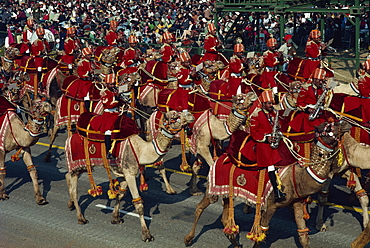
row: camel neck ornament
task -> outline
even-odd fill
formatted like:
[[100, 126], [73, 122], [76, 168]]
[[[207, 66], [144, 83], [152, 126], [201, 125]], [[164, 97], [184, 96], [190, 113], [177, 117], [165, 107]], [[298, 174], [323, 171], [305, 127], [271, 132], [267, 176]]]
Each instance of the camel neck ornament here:
[[30, 116], [26, 125], [24, 128], [29, 134], [31, 137], [35, 137], [39, 136], [44, 132], [42, 132], [46, 115], [48, 114], [48, 110], [46, 110], [47, 106], [46, 107], [46, 102], [38, 101], [34, 101], [33, 103], [32, 110], [28, 111], [21, 109], [23, 112], [27, 112]]

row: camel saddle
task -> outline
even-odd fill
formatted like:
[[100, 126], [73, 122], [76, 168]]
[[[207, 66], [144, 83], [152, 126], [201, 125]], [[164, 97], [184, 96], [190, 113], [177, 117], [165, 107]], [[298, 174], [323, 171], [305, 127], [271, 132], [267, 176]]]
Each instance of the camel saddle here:
[[92, 81], [79, 79], [77, 76], [71, 75], [66, 78], [63, 83], [62, 89], [66, 97], [71, 98], [78, 101], [83, 101], [85, 96], [89, 93], [90, 101], [99, 101], [101, 97], [100, 92], [100, 91], [95, 85]]
[[[114, 124], [114, 130], [112, 130], [111, 139], [113, 140], [120, 141], [124, 140], [130, 136], [134, 135], [139, 133], [138, 129], [134, 121], [130, 118], [124, 115], [120, 115], [116, 120]], [[105, 133], [97, 130], [93, 130], [90, 125], [90, 121], [94, 118], [98, 116], [98, 115], [90, 112], [86, 112], [82, 114], [78, 120], [77, 125], [77, 132], [82, 136], [86, 138], [91, 141], [104, 142], [105, 138], [104, 139]]]
[[0, 96], [0, 116], [2, 116], [8, 112], [8, 111], [12, 111], [15, 112], [17, 108], [15, 105], [14, 105], [4, 97], [2, 96]]

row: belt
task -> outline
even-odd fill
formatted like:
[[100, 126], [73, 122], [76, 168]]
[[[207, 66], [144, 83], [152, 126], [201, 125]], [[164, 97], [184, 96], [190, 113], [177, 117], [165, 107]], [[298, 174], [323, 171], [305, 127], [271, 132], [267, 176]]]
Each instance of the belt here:
[[86, 81], [94, 81], [94, 78], [92, 77], [83, 77], [85, 78], [80, 78], [81, 80]]
[[314, 58], [308, 57], [308, 59], [315, 61], [320, 60], [320, 58]]
[[277, 67], [270, 67], [266, 66], [265, 68], [269, 71], [277, 71]]
[[231, 76], [234, 77], [241, 77], [242, 76], [241, 73], [231, 73]]

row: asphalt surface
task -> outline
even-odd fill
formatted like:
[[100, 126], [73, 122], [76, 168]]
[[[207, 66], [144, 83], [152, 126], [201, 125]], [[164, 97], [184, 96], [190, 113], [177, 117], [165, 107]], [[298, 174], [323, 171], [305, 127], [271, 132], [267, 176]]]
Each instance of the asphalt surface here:
[[[62, 129], [55, 143], [60, 148], [54, 148], [52, 152], [52, 160], [49, 164], [42, 162], [49, 142], [47, 137], [41, 138], [39, 143], [32, 147], [32, 154], [39, 173], [39, 182], [43, 195], [49, 203], [40, 207], [35, 203], [31, 181], [22, 160], [15, 162], [10, 162], [10, 156], [16, 152], [6, 155], [7, 176], [5, 180], [6, 189], [10, 199], [0, 202], [0, 248], [16, 248], [20, 247], [37, 248], [71, 247], [82, 248], [118, 247], [123, 248], [173, 248], [185, 247], [183, 240], [184, 236], [190, 231], [194, 216], [195, 205], [201, 200], [202, 196], [189, 196], [187, 184], [190, 176], [179, 171], [180, 159], [180, 146], [175, 142], [169, 153], [165, 156], [165, 163], [172, 186], [177, 191], [177, 195], [169, 195], [164, 192], [164, 185], [158, 172], [155, 168], [148, 167], [145, 174], [148, 179], [149, 190], [141, 194], [144, 200], [145, 214], [148, 218], [147, 223], [155, 240], [149, 243], [142, 242], [139, 218], [122, 212], [124, 223], [119, 225], [111, 225], [111, 210], [105, 207], [113, 207], [115, 202], [108, 199], [107, 194], [94, 198], [86, 194], [89, 187], [87, 173], [83, 174], [79, 180], [79, 200], [83, 211], [89, 223], [85, 225], [78, 225], [75, 211], [71, 211], [67, 208], [68, 194], [64, 175], [67, 171], [65, 163], [64, 145], [67, 134]], [[315, 219], [318, 206], [314, 203], [310, 205], [309, 210], [311, 217], [306, 223], [310, 231], [311, 248], [339, 248], [350, 247], [350, 243], [362, 232], [362, 220], [361, 213], [351, 208], [359, 206], [358, 202], [345, 186], [345, 181], [337, 178], [331, 189], [329, 201], [338, 205], [337, 207], [327, 206], [325, 210], [325, 221], [329, 227], [326, 232], [319, 232], [315, 230]], [[204, 212], [198, 224], [192, 248], [219, 248], [232, 247], [222, 231], [223, 227], [220, 221], [222, 210], [221, 201], [209, 206]], [[266, 240], [261, 247], [277, 247], [281, 248], [300, 247], [293, 215], [289, 208], [277, 210], [270, 224], [270, 230]], [[243, 247], [250, 247], [252, 243], [245, 237], [253, 224], [254, 214], [246, 214], [242, 212], [243, 206], [242, 202], [236, 202], [235, 213], [235, 219], [241, 230], [239, 240]], [[96, 183], [102, 186], [105, 193], [108, 188], [108, 179], [105, 172], [102, 168], [97, 168], [94, 173]], [[127, 194], [122, 204], [121, 210], [131, 213], [135, 213], [131, 200], [131, 196]], [[205, 190], [205, 181], [204, 176], [198, 183], [201, 190]], [[203, 177], [207, 172], [206, 167], [202, 170]]]

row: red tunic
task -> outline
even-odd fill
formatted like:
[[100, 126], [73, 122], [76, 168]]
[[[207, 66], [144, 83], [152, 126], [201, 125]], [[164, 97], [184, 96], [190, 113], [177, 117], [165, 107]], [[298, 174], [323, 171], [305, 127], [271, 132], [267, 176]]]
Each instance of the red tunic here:
[[321, 43], [316, 43], [312, 40], [309, 40], [306, 45], [306, 54], [307, 58], [305, 64], [304, 70], [303, 73], [303, 77], [307, 79], [310, 78], [314, 70], [320, 66], [320, 57], [322, 53], [321, 50]]
[[162, 47], [161, 46], [160, 52], [162, 56], [162, 61], [166, 63], [167, 63], [171, 62], [175, 54], [175, 52], [173, 48], [170, 44], [165, 43]]
[[92, 76], [93, 74], [92, 62], [86, 59], [81, 59], [83, 60], [80, 60], [77, 66], [77, 73], [80, 78], [87, 78]]
[[260, 167], [267, 167], [271, 165], [275, 165], [277, 163], [282, 160], [277, 149], [273, 149], [267, 141], [267, 137], [264, 136], [267, 134], [271, 134], [273, 130], [272, 130], [276, 114], [274, 111], [270, 112], [260, 109], [258, 113], [254, 113], [251, 118], [251, 122], [250, 131], [251, 136], [256, 143], [256, 147], [255, 154], [256, 152], [257, 165]]
[[360, 97], [361, 98], [355, 97], [346, 97], [345, 102], [345, 112], [346, 112], [359, 108], [361, 109], [361, 111], [363, 122], [370, 122], [370, 75], [366, 74], [364, 75], [366, 76], [361, 77], [358, 82], [358, 89]]
[[[309, 113], [305, 112], [299, 111], [290, 122], [289, 124], [292, 129], [296, 132], [306, 132], [306, 133], [314, 130], [314, 127], [319, 125], [327, 119], [320, 117], [320, 116], [312, 121], [309, 121]], [[302, 88], [298, 96], [297, 101], [297, 107], [302, 109], [306, 108], [309, 104], [315, 105], [316, 104], [318, 99], [321, 95], [323, 93], [323, 89], [321, 88], [318, 89], [312, 85], [307, 88]]]
[[240, 57], [234, 55], [230, 58], [229, 69], [228, 68], [230, 75], [228, 80], [229, 84], [229, 88], [227, 92], [227, 95], [230, 99], [234, 94], [235, 96], [243, 78], [242, 73], [245, 68], [244, 67], [243, 60], [239, 58]]
[[216, 61], [218, 57], [217, 46], [219, 46], [220, 42], [219, 42], [218, 38], [210, 34], [208, 34], [205, 39], [204, 42], [204, 50], [206, 51], [200, 62], [206, 61], [207, 60], [212, 61]]
[[81, 46], [80, 41], [76, 39], [74, 39], [70, 37], [68, 37], [65, 41], [64, 46], [64, 50], [67, 55], [73, 55]]
[[108, 30], [106, 35], [105, 38], [107, 42], [108, 46], [112, 46], [117, 44], [118, 35], [115, 31], [111, 30]]
[[275, 67], [281, 63], [278, 59], [278, 53], [277, 51], [273, 52], [269, 50], [268, 50], [264, 52], [263, 56], [264, 70], [261, 76], [261, 87], [266, 88], [272, 88], [277, 87], [274, 77], [277, 73], [277, 68]]
[[24, 31], [23, 32], [22, 36], [24, 44], [25, 43], [30, 42], [31, 37], [33, 33], [33, 29], [32, 31], [29, 27], [26, 26]]
[[182, 66], [181, 67], [179, 71], [176, 76], [178, 79], [179, 86], [181, 87], [181, 85], [191, 85], [193, 81], [193, 79], [191, 77], [191, 70], [186, 68]]
[[135, 63], [134, 59], [138, 59], [139, 55], [138, 57], [139, 54], [137, 50], [131, 47], [129, 47], [124, 51], [123, 60], [124, 65], [127, 67]]
[[34, 41], [31, 46], [31, 55], [34, 56], [34, 61], [36, 69], [39, 67], [42, 67], [44, 58], [40, 57], [43, 53], [47, 52], [49, 46], [47, 41], [43, 41], [39, 39], [38, 39]]

